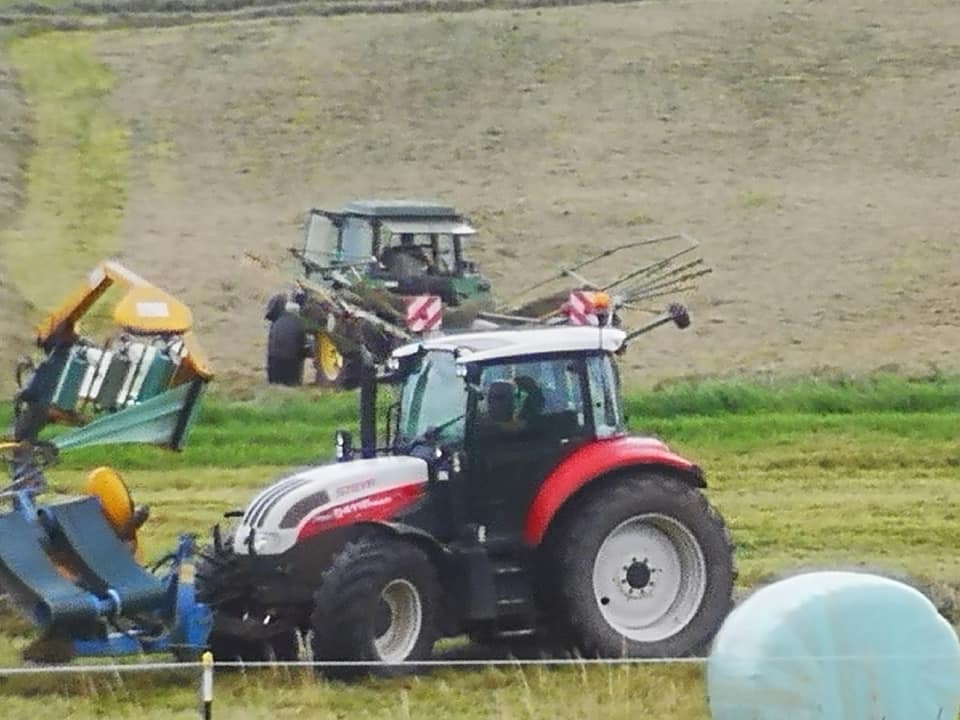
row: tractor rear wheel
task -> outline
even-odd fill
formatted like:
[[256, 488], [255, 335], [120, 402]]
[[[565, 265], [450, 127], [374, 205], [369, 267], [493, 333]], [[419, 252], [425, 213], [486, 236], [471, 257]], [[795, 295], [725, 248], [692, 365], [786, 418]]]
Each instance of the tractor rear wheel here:
[[[202, 549], [195, 566], [195, 587], [197, 601], [207, 604], [213, 612], [213, 625], [208, 640], [209, 649], [217, 661], [267, 662], [297, 660], [299, 656], [299, 641], [295, 630], [280, 630], [272, 634], [262, 633], [262, 623], [245, 623], [252, 610], [246, 598], [247, 579], [244, 571], [233, 552], [233, 532], [226, 536], [218, 549], [213, 543]], [[246, 628], [256, 626], [256, 634]]]
[[681, 657], [704, 651], [733, 606], [733, 587], [736, 575], [732, 543], [724, 522], [700, 491], [677, 479], [659, 474], [645, 473], [600, 484], [560, 519], [553, 535], [552, 597], [547, 599], [563, 628], [563, 634], [582, 655], [597, 657]]
[[436, 570], [427, 555], [411, 543], [390, 536], [372, 535], [347, 544], [337, 555], [324, 575], [315, 597], [314, 610], [311, 617], [313, 661], [390, 663], [390, 666], [378, 665], [329, 666], [320, 670], [329, 677], [347, 680], [363, 675], [394, 676], [405, 674], [410, 668], [395, 664], [430, 659], [438, 634], [437, 627], [440, 587]]

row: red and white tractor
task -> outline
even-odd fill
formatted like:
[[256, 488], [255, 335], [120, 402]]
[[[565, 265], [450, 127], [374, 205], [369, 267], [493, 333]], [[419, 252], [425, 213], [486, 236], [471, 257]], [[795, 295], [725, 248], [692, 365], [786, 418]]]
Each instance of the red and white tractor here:
[[[635, 335], [671, 321], [684, 328], [690, 320], [681, 306], [671, 306], [670, 312], [631, 334], [608, 323], [501, 328], [423, 338], [396, 349], [378, 371], [369, 362], [361, 380], [359, 444], [344, 429], [337, 433], [336, 457], [328, 463], [295, 471], [258, 493], [226, 533], [217, 528], [197, 567], [197, 596], [215, 611], [211, 647], [217, 660], [295, 658], [302, 635], [317, 661], [358, 661], [375, 674], [396, 674], [429, 658], [439, 638], [467, 635], [482, 641], [528, 636], [588, 657], [677, 657], [704, 652], [732, 607], [736, 572], [732, 543], [724, 521], [705, 496], [705, 472], [656, 438], [631, 436], [626, 428], [616, 359]], [[377, 429], [378, 391], [391, 391], [382, 432]], [[357, 667], [328, 667], [329, 676], [352, 676]]]

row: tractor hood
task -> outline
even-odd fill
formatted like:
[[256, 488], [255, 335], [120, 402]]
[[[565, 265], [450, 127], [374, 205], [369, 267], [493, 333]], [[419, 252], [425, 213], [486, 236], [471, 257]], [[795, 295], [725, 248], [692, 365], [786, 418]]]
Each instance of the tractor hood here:
[[234, 537], [234, 550], [237, 554], [276, 555], [288, 550], [301, 540], [334, 528], [361, 522], [386, 520], [415, 502], [424, 493], [428, 479], [428, 469], [425, 460], [404, 456], [396, 456], [341, 462], [301, 470], [279, 480], [260, 492], [247, 507]]

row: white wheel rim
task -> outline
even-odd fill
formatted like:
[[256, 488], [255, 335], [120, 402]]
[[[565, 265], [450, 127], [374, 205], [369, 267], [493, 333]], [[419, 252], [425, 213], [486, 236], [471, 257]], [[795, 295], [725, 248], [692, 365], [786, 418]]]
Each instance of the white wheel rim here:
[[637, 642], [657, 642], [673, 636], [685, 627], [696, 614], [706, 593], [706, 563], [700, 545], [688, 528], [673, 518], [659, 514], [644, 514], [626, 520], [613, 529], [601, 544], [594, 562], [593, 586], [596, 602], [605, 621], [622, 636]]
[[381, 594], [381, 598], [389, 610], [390, 622], [385, 632], [374, 640], [377, 652], [381, 660], [388, 663], [399, 663], [407, 659], [414, 649], [421, 634], [422, 618], [422, 606], [419, 593], [413, 584], [404, 579], [394, 579], [386, 585]]

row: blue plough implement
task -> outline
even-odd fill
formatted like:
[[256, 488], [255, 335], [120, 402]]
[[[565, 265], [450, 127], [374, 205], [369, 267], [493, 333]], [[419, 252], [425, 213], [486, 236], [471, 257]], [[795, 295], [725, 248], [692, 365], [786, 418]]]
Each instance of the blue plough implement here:
[[[148, 570], [140, 564], [137, 532], [150, 514], [147, 508], [135, 506], [118, 472], [102, 466], [89, 473], [84, 494], [41, 504], [36, 497], [48, 488], [44, 469], [57, 461], [61, 450], [97, 444], [146, 443], [177, 451], [182, 450], [206, 385], [212, 376], [191, 333], [192, 317], [187, 307], [117, 263], [107, 262], [95, 268], [84, 285], [38, 327], [37, 344], [45, 353], [39, 363], [20, 361], [14, 420], [8, 441], [0, 443], [0, 455], [9, 467], [11, 482], [0, 494], [12, 507], [0, 516], [0, 588], [41, 631], [41, 637], [23, 653], [27, 659], [49, 662], [81, 657], [170, 652], [182, 659], [197, 658], [205, 647], [212, 620], [210, 609], [195, 600], [193, 581], [194, 536], [182, 535], [176, 548]], [[127, 292], [114, 307], [112, 320], [121, 332], [99, 345], [78, 334], [79, 320], [115, 282], [127, 286]], [[43, 430], [69, 424], [70, 429], [41, 440]]]

